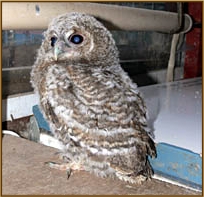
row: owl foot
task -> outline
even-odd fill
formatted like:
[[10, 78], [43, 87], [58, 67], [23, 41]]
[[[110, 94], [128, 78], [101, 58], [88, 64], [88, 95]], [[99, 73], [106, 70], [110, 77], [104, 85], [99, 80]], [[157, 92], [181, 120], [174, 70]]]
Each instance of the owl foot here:
[[144, 175], [132, 176], [127, 174], [123, 174], [118, 172], [116, 172], [116, 175], [120, 180], [128, 182], [134, 184], [140, 184], [148, 179], [146, 178], [148, 177], [142, 176]]
[[77, 171], [84, 170], [82, 165], [79, 163], [73, 162], [67, 163], [63, 163], [59, 164], [54, 162], [46, 162], [45, 164], [49, 166], [51, 168], [57, 169], [62, 171], [66, 171], [67, 175], [67, 178], [68, 180], [71, 175], [72, 174]]
[[56, 152], [55, 155], [57, 155], [58, 159], [59, 159], [66, 163], [70, 163], [71, 161], [71, 160], [66, 154], [66, 153], [59, 151], [60, 152]]

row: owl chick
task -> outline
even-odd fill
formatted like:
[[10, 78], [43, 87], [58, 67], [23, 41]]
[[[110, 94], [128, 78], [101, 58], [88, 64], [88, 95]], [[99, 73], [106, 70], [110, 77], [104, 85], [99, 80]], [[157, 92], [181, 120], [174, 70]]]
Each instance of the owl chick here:
[[62, 142], [64, 146], [64, 155], [67, 158], [66, 169], [75, 170], [83, 170], [91, 172], [103, 177], [117, 177], [122, 180], [132, 183], [138, 183], [151, 177], [153, 171], [148, 160], [148, 155], [152, 157], [156, 157], [156, 151], [154, 143], [147, 133], [146, 108], [143, 100], [137, 88], [137, 86], [122, 69], [119, 62], [119, 53], [111, 34], [100, 22], [90, 15], [79, 13], [70, 13], [61, 15], [53, 19], [44, 33], [44, 39], [38, 53], [37, 58], [32, 68], [31, 75], [31, 82], [34, 89], [39, 94], [40, 106], [44, 116], [49, 123], [50, 127], [56, 138]]

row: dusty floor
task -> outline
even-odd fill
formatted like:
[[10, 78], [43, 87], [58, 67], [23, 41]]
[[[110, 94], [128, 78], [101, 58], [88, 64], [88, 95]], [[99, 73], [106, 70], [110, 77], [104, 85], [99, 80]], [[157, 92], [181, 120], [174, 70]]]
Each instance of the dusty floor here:
[[55, 154], [58, 150], [43, 145], [20, 138], [15, 137], [8, 135], [4, 135], [2, 141], [2, 195], [25, 194], [64, 194], [62, 195], [71, 194], [124, 194], [168, 194], [201, 195], [201, 193], [189, 190], [183, 188], [159, 181], [154, 179], [146, 182], [141, 185], [133, 185], [125, 183], [119, 180], [107, 179], [100, 178], [85, 172], [78, 172], [74, 174], [67, 181], [66, 172], [53, 169], [51, 169], [43, 163], [49, 161], [57, 161], [57, 157]]

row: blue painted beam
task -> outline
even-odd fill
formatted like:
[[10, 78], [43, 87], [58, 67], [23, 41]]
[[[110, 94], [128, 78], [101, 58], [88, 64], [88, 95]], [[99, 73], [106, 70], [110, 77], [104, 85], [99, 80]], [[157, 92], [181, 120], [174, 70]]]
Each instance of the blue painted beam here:
[[49, 126], [47, 122], [44, 118], [43, 115], [40, 110], [38, 105], [34, 105], [36, 106], [33, 106], [32, 110], [38, 124], [38, 127], [43, 129], [47, 131], [51, 131]]
[[157, 151], [157, 157], [158, 158], [154, 159], [149, 158], [151, 164], [155, 173], [159, 175], [169, 179], [180, 183], [200, 190], [202, 189], [202, 159], [200, 155], [193, 152], [189, 150], [185, 149], [165, 143], [158, 143], [156, 147]]

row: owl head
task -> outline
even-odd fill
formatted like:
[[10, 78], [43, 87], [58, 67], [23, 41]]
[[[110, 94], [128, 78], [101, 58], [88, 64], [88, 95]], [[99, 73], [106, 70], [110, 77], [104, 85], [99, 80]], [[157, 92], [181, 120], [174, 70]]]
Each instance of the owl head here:
[[93, 17], [89, 15], [81, 13], [67, 13], [69, 14], [64, 14], [57, 17], [52, 20], [44, 34], [45, 39], [43, 41], [40, 50], [40, 56], [50, 62], [57, 62], [84, 63], [85, 65], [98, 66], [105, 66], [114, 64], [118, 64], [119, 61], [117, 48], [110, 32], [97, 20]]

